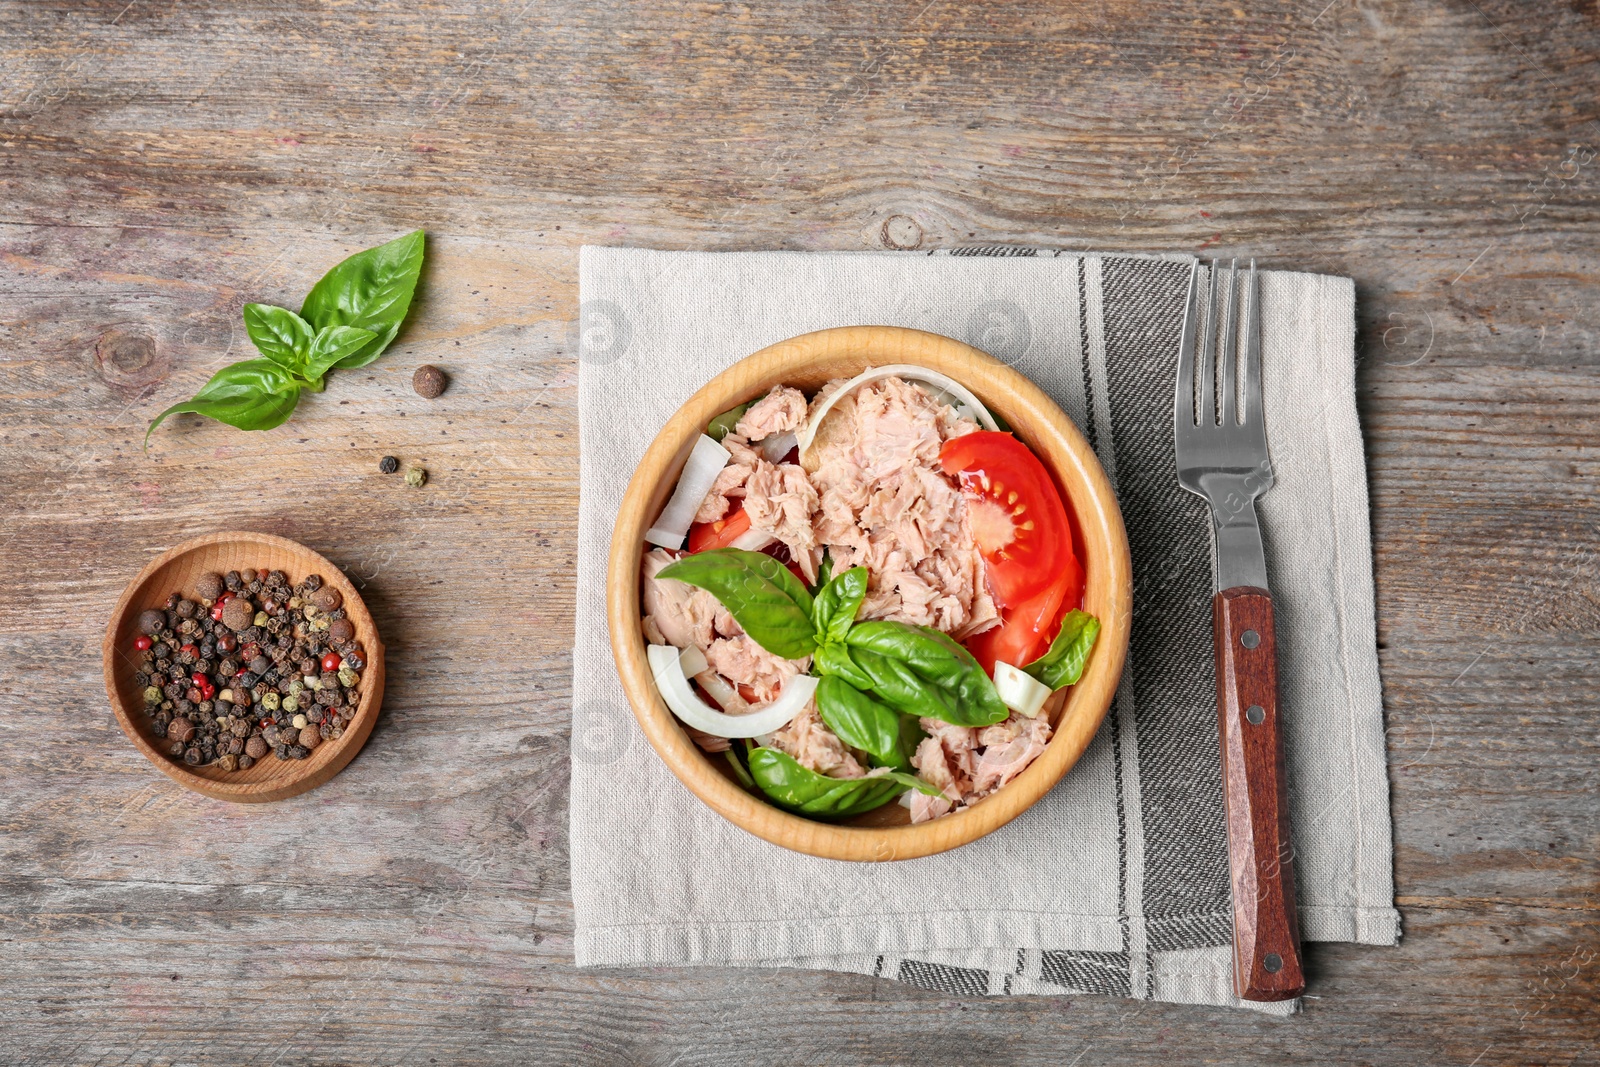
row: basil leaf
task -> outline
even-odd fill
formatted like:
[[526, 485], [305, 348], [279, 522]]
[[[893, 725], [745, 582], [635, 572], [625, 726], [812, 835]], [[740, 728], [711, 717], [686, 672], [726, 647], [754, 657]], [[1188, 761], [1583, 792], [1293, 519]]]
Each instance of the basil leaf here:
[[318, 332], [330, 326], [351, 326], [372, 331], [375, 336], [358, 350], [343, 357], [333, 365], [348, 368], [364, 366], [376, 359], [394, 338], [409, 309], [422, 267], [425, 239], [421, 230], [349, 257], [329, 271], [308, 293], [300, 313]]
[[990, 725], [1005, 720], [1010, 715], [990, 679], [969, 652], [945, 634], [931, 628], [886, 621], [870, 621], [855, 625], [846, 636], [853, 661], [873, 679], [873, 691], [882, 699], [906, 714], [931, 717], [962, 726]]
[[842, 678], [858, 689], [866, 690], [871, 688], [872, 679], [855, 664], [846, 645], [835, 642], [826, 642], [818, 646], [814, 656], [814, 668], [816, 673], [823, 676], [834, 675]]
[[831, 553], [825, 553], [821, 563], [818, 567], [817, 572], [816, 584], [813, 588], [813, 594], [826, 586], [830, 580], [834, 563]]
[[819, 642], [843, 641], [853, 623], [868, 588], [868, 575], [865, 567], [857, 566], [832, 579], [820, 590], [813, 604], [812, 617]]
[[193, 399], [169, 407], [152, 422], [145, 436], [146, 446], [150, 434], [169, 415], [186, 412], [204, 415], [240, 429], [263, 430], [278, 426], [287, 420], [297, 404], [299, 387], [286, 370], [270, 359], [259, 358], [235, 363], [218, 371]]
[[709, 422], [705, 430], [706, 434], [719, 443], [730, 433], [734, 432], [736, 425], [751, 405], [750, 403], [745, 403], [718, 415]]
[[748, 760], [750, 773], [761, 790], [778, 805], [792, 811], [817, 818], [845, 818], [881, 807], [910, 787], [937, 796], [939, 791], [915, 776], [893, 771], [857, 779], [834, 779], [806, 768], [786, 753], [776, 748], [760, 747], [750, 752]]
[[830, 675], [820, 679], [815, 692], [817, 711], [822, 720], [845, 744], [868, 753], [874, 765], [905, 771], [912, 770], [908, 752], [903, 749], [902, 722], [910, 721], [892, 708], [855, 688], [839, 677]]
[[1074, 684], [1080, 679], [1100, 629], [1100, 624], [1094, 616], [1079, 610], [1073, 610], [1064, 617], [1058, 634], [1045, 654], [1021, 669], [1053, 690]]
[[243, 307], [243, 320], [249, 338], [265, 357], [290, 371], [298, 371], [303, 367], [313, 339], [313, 330], [307, 322], [294, 312], [276, 306], [252, 303]]
[[814, 601], [803, 583], [773, 557], [762, 553], [726, 548], [686, 555], [659, 572], [657, 577], [675, 579], [710, 591], [758, 645], [777, 656], [792, 659], [812, 655], [817, 646], [811, 615]]
[[316, 388], [320, 389], [322, 376], [341, 360], [356, 352], [377, 336], [372, 330], [348, 326], [328, 326], [319, 331], [312, 342], [306, 359], [303, 374]]

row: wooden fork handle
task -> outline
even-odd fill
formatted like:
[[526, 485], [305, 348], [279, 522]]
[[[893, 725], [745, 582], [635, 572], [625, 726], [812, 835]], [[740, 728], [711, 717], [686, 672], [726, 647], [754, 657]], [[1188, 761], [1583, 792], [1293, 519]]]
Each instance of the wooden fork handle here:
[[1276, 659], [1273, 604], [1268, 589], [1240, 586], [1219, 592], [1214, 599], [1215, 664], [1234, 917], [1235, 995], [1247, 1001], [1280, 1001], [1300, 996], [1304, 989], [1282, 741], [1277, 705]]

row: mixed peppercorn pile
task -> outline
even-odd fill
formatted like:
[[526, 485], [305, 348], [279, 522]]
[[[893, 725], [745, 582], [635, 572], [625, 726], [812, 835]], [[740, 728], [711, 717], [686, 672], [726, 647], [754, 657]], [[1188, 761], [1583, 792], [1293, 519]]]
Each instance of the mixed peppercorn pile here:
[[135, 648], [141, 660], [136, 676], [159, 748], [190, 766], [209, 765], [228, 771], [248, 768], [272, 751], [279, 760], [304, 759], [324, 741], [338, 739], [356, 714], [365, 652], [344, 609], [342, 594], [313, 573], [293, 587], [284, 571], [245, 569], [222, 574], [208, 573], [197, 579], [194, 599], [173, 593], [162, 610], [152, 609], [140, 613]]

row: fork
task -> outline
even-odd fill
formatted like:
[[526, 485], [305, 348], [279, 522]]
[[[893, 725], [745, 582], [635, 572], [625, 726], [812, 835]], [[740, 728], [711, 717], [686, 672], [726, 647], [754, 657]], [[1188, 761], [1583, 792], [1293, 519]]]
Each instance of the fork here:
[[1173, 426], [1179, 484], [1209, 502], [1216, 544], [1216, 580], [1213, 608], [1216, 683], [1234, 920], [1234, 982], [1236, 995], [1242, 1000], [1275, 1001], [1298, 997], [1304, 989], [1276, 683], [1274, 619], [1255, 500], [1274, 485], [1263, 411], [1258, 293], [1254, 260], [1245, 279], [1243, 389], [1236, 374], [1238, 260], [1225, 269], [1214, 260], [1206, 274], [1204, 295], [1199, 261], [1192, 268], [1180, 343]]

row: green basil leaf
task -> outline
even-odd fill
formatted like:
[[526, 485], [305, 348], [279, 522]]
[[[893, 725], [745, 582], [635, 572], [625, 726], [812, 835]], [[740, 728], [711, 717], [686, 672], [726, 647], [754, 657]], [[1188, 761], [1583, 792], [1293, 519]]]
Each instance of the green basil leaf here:
[[265, 357], [290, 371], [299, 371], [304, 365], [313, 340], [313, 330], [307, 322], [294, 312], [276, 306], [252, 303], [243, 307], [243, 319], [248, 337]]
[[842, 641], [853, 624], [868, 587], [868, 575], [865, 567], [857, 566], [833, 578], [820, 590], [813, 604], [812, 617], [819, 642]]
[[827, 585], [831, 578], [834, 561], [831, 553], [825, 552], [822, 562], [818, 567], [816, 583], [813, 589], [814, 593]]
[[736, 425], [751, 405], [746, 403], [718, 415], [709, 422], [705, 430], [706, 434], [719, 443], [730, 433], [734, 432]]
[[363, 366], [375, 360], [394, 338], [409, 309], [418, 280], [424, 256], [425, 236], [421, 230], [349, 257], [329, 271], [309, 292], [300, 313], [318, 332], [330, 326], [350, 326], [372, 331], [375, 336], [358, 350], [341, 358], [334, 366], [349, 368]]
[[873, 679], [872, 690], [883, 700], [905, 714], [931, 717], [962, 726], [990, 725], [1004, 720], [1010, 714], [990, 679], [970, 653], [950, 637], [934, 629], [887, 621], [868, 621], [853, 626], [846, 637], [853, 661]]
[[169, 407], [152, 422], [145, 436], [146, 446], [151, 432], [170, 415], [184, 412], [200, 414], [244, 430], [266, 430], [280, 425], [288, 419], [298, 401], [299, 387], [286, 370], [270, 359], [259, 358], [232, 364], [216, 373], [193, 399]]
[[821, 678], [814, 693], [817, 710], [822, 720], [845, 744], [868, 753], [874, 766], [883, 766], [904, 771], [912, 770], [908, 752], [903, 749], [902, 722], [910, 721], [890, 707], [859, 690], [837, 676], [829, 675]]
[[855, 664], [846, 645], [835, 642], [826, 642], [818, 646], [814, 656], [814, 672], [823, 676], [834, 675], [842, 678], [858, 689], [866, 690], [871, 688], [872, 679]]
[[675, 579], [710, 591], [755, 642], [772, 654], [791, 659], [812, 655], [817, 646], [811, 615], [814, 600], [802, 582], [773, 557], [762, 553], [726, 548], [686, 555], [659, 572], [657, 577]]
[[1026, 672], [1053, 690], [1074, 684], [1080, 679], [1100, 629], [1100, 624], [1094, 616], [1079, 610], [1073, 610], [1064, 617], [1060, 630], [1049, 649], [1043, 656], [1022, 668]]
[[320, 388], [321, 379], [327, 371], [374, 339], [377, 335], [371, 330], [348, 326], [329, 326], [318, 331], [311, 345], [305, 364], [303, 376]]
[[759, 747], [750, 752], [748, 760], [750, 773], [761, 790], [778, 805], [792, 811], [820, 819], [847, 818], [883, 806], [910, 787], [936, 796], [939, 791], [913, 775], [892, 771], [858, 779], [835, 779], [810, 770], [781, 750], [769, 747]]

